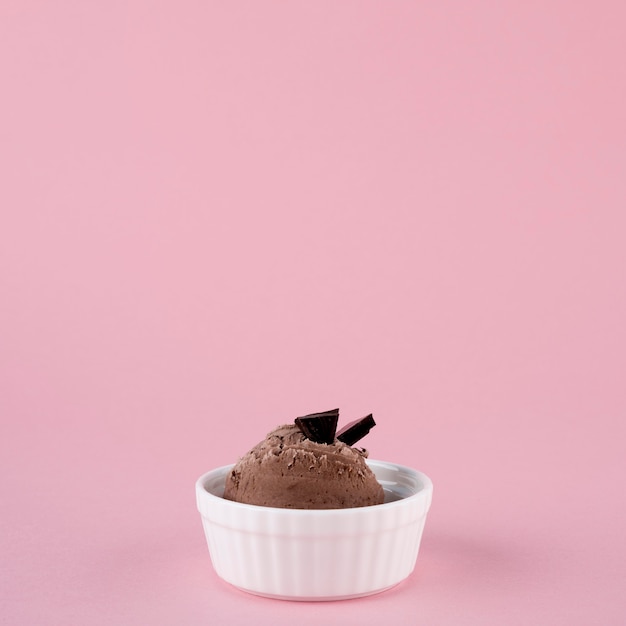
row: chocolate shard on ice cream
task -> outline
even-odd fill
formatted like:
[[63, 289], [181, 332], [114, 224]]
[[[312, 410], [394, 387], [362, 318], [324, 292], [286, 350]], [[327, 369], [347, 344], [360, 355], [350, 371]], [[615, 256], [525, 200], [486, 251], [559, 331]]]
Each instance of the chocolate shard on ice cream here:
[[339, 409], [332, 410], [308, 415], [296, 418], [295, 423], [302, 432], [308, 439], [321, 443], [331, 444], [334, 442], [339, 414]]
[[[308, 438], [295, 422], [277, 427], [237, 462], [226, 478], [224, 498], [242, 503], [273, 507], [299, 509], [334, 509], [369, 506], [383, 503], [384, 495], [382, 487], [365, 461], [367, 454], [365, 450], [354, 448], [333, 436], [332, 443], [321, 443]], [[329, 412], [318, 414], [326, 420]]]
[[368, 433], [375, 426], [375, 422], [371, 413], [363, 418], [351, 422], [345, 426], [338, 432], [336, 434], [337, 439], [351, 446], [353, 445]]

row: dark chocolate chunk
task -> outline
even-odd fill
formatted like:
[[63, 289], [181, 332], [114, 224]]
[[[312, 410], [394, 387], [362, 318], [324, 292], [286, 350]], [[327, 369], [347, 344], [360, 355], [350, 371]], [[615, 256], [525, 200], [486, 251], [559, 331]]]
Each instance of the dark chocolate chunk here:
[[351, 422], [341, 429], [336, 435], [337, 439], [350, 446], [352, 446], [358, 441], [368, 434], [371, 429], [376, 425], [372, 413], [362, 418]]
[[333, 409], [333, 410], [306, 415], [295, 419], [295, 423], [307, 438], [318, 443], [332, 444], [334, 442], [339, 413], [339, 409]]

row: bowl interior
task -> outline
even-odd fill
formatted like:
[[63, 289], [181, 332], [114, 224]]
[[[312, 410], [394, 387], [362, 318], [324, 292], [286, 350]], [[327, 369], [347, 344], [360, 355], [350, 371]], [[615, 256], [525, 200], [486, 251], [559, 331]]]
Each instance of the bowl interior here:
[[202, 483], [205, 490], [211, 494], [218, 497], [223, 497], [226, 477], [230, 470], [232, 469], [233, 465], [221, 467], [204, 476]]
[[426, 478], [418, 472], [406, 467], [384, 462], [371, 460], [368, 464], [374, 473], [378, 481], [382, 485], [385, 496], [385, 503], [400, 500], [412, 496], [421, 491], [426, 487]]

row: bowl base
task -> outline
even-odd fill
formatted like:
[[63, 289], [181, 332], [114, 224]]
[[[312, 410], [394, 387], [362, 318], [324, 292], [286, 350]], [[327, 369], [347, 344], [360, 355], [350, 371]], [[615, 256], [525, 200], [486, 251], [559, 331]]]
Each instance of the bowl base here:
[[302, 602], [326, 602], [347, 600], [365, 597], [382, 593], [400, 584], [402, 581], [398, 582], [383, 588], [360, 593], [340, 596], [292, 596], [272, 594], [248, 589], [227, 582], [227, 584], [243, 592], [258, 596], [276, 600], [280, 600]]

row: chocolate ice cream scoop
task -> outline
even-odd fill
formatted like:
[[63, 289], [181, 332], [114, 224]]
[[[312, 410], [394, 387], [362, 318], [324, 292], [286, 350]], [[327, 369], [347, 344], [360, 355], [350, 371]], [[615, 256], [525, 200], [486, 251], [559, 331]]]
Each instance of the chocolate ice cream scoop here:
[[368, 452], [351, 447], [337, 438], [331, 443], [320, 443], [307, 438], [296, 424], [281, 425], [268, 434], [266, 438], [240, 459], [226, 478], [224, 498], [238, 502], [263, 506], [299, 509], [337, 509], [382, 504], [384, 500], [383, 490], [365, 461]]

